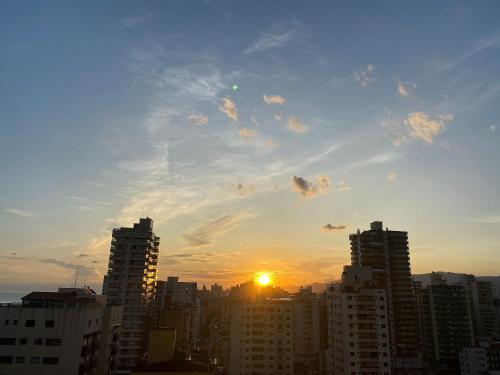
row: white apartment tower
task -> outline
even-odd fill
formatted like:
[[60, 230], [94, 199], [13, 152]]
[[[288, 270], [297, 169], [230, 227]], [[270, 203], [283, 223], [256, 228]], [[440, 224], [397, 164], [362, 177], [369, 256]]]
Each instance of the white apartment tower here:
[[136, 366], [144, 351], [148, 320], [150, 309], [154, 296], [155, 283], [157, 275], [157, 265], [159, 250], [159, 239], [153, 231], [153, 221], [149, 218], [143, 218], [131, 228], [124, 227], [113, 229], [109, 260], [108, 272], [104, 279], [103, 292], [108, 298], [108, 305], [123, 305], [123, 320], [120, 338], [120, 347], [118, 355], [118, 361], [117, 374], [127, 373]]
[[387, 312], [387, 301], [386, 290], [377, 286], [373, 278], [373, 272], [371, 267], [359, 266], [345, 266], [341, 282], [332, 284], [328, 288], [328, 304], [330, 363], [328, 365], [330, 375], [355, 374], [376, 374], [387, 375], [391, 374], [390, 348], [390, 339]]
[[232, 301], [230, 308], [230, 342], [229, 375], [293, 375], [293, 309], [292, 300], [288, 298], [262, 298], [255, 301]]

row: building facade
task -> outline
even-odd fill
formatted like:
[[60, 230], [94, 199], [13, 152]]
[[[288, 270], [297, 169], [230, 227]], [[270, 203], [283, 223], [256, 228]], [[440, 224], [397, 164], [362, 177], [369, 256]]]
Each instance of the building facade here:
[[311, 287], [300, 288], [296, 295], [292, 297], [293, 315], [293, 325], [294, 329], [293, 338], [294, 374], [312, 375], [319, 374], [320, 368], [320, 342], [321, 338], [320, 325], [320, 301], [318, 296], [313, 292]]
[[106, 306], [104, 299], [92, 293], [87, 289], [67, 289], [57, 292], [33, 292], [24, 297], [21, 304], [8, 304], [0, 306], [0, 374], [33, 375], [65, 375], [69, 374], [88, 375], [106, 375], [113, 374], [116, 363], [115, 356], [122, 310], [121, 306]]
[[390, 338], [386, 289], [379, 287], [374, 279], [374, 273], [371, 267], [355, 266], [345, 266], [341, 282], [330, 285], [327, 290], [328, 302], [329, 332], [330, 342], [328, 346], [330, 355], [327, 373], [331, 375], [354, 374], [391, 374], [391, 361]]
[[418, 307], [421, 320], [426, 362], [434, 368], [450, 371], [458, 371], [459, 365], [458, 354], [463, 347], [473, 346], [474, 342], [473, 323], [468, 293], [464, 285], [450, 285], [438, 274], [432, 274], [432, 284], [424, 288], [416, 289], [419, 303]]
[[378, 287], [386, 290], [389, 322], [392, 367], [395, 373], [401, 374], [412, 373], [421, 373], [423, 366], [422, 344], [420, 339], [417, 306], [416, 298], [413, 292], [411, 276], [408, 240], [408, 233], [403, 231], [384, 230], [382, 222], [377, 221], [372, 223], [370, 230], [355, 233], [350, 235], [351, 253], [351, 265], [367, 266], [372, 268], [374, 281]]
[[229, 375], [293, 375], [293, 335], [294, 331], [293, 320], [293, 309], [292, 300], [288, 298], [263, 298], [253, 301], [232, 301], [230, 307]]
[[143, 218], [131, 228], [124, 227], [114, 229], [110, 251], [108, 272], [104, 279], [103, 288], [103, 293], [107, 296], [109, 305], [123, 305], [123, 320], [120, 337], [120, 348], [118, 354], [118, 364], [117, 373], [127, 373], [138, 364], [139, 360], [144, 353], [152, 305], [154, 298], [155, 284], [157, 273], [157, 264], [159, 252], [159, 239], [153, 231], [153, 221], [149, 218]]

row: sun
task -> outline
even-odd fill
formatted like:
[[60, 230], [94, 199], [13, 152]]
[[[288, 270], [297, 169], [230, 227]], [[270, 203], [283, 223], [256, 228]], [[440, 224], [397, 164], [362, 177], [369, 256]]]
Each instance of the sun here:
[[259, 275], [258, 275], [256, 279], [257, 282], [262, 286], [266, 286], [270, 284], [271, 282], [271, 277], [269, 274], [263, 273]]

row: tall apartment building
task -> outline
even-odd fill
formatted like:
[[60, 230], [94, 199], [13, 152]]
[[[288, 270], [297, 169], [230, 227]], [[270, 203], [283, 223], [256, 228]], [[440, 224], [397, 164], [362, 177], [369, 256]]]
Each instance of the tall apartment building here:
[[63, 288], [56, 292], [33, 292], [23, 297], [21, 304], [6, 304], [0, 306], [0, 374], [33, 375], [65, 375], [69, 374], [88, 375], [106, 375], [113, 374], [116, 363], [115, 356], [122, 310], [121, 306], [106, 307], [105, 300], [88, 289]]
[[148, 319], [152, 302], [154, 298], [154, 289], [157, 272], [157, 265], [159, 250], [159, 239], [153, 231], [153, 221], [149, 218], [143, 218], [131, 228], [124, 227], [113, 229], [109, 260], [108, 272], [104, 279], [103, 292], [107, 297], [109, 305], [124, 305], [123, 320], [121, 331], [117, 373], [127, 373], [136, 365], [143, 354], [147, 337]]
[[469, 347], [474, 345], [473, 324], [468, 294], [464, 285], [450, 285], [438, 274], [432, 274], [432, 284], [424, 288], [416, 289], [419, 303], [418, 307], [421, 318], [426, 361], [434, 367], [453, 372], [457, 372], [459, 367], [458, 354], [463, 347]]
[[422, 354], [422, 346], [420, 340], [416, 298], [413, 292], [412, 285], [408, 241], [408, 232], [384, 230], [382, 221], [371, 222], [370, 230], [355, 233], [350, 235], [351, 253], [351, 259], [352, 265], [367, 266], [372, 268], [374, 281], [378, 287], [386, 290], [387, 298], [389, 326], [391, 345], [392, 371], [399, 374], [412, 373], [420, 373], [423, 367]]
[[254, 301], [246, 300], [232, 301], [230, 305], [229, 370], [229, 375], [293, 375], [293, 335], [294, 331], [293, 320], [293, 307], [291, 298], [259, 298]]
[[391, 374], [391, 354], [386, 289], [377, 285], [372, 267], [362, 266], [346, 266], [342, 275], [342, 282], [329, 285], [327, 290], [330, 344], [329, 349], [330, 357], [326, 372], [330, 375], [357, 374]]
[[476, 280], [475, 275], [463, 275], [461, 282], [466, 288], [468, 292], [473, 322], [474, 324], [474, 332], [475, 336], [485, 338], [500, 338], [500, 332], [498, 328], [497, 316], [495, 306], [495, 295], [493, 286], [490, 281]]
[[311, 287], [300, 288], [296, 295], [292, 297], [293, 315], [293, 325], [294, 329], [293, 338], [294, 374], [300, 374], [311, 375], [318, 374], [320, 369], [320, 342], [321, 338], [320, 325], [320, 301], [318, 296], [313, 292]]
[[500, 373], [500, 342], [497, 342], [489, 340], [479, 340], [479, 345], [474, 347], [465, 347], [459, 352], [460, 370], [460, 374], [463, 375], [490, 374], [496, 374]]

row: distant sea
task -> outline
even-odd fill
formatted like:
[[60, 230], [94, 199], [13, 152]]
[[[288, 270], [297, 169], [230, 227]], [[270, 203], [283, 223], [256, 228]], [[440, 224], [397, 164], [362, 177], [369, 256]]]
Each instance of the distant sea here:
[[29, 293], [27, 292], [4, 292], [0, 291], [0, 303], [2, 303], [21, 302], [21, 298], [27, 294]]

